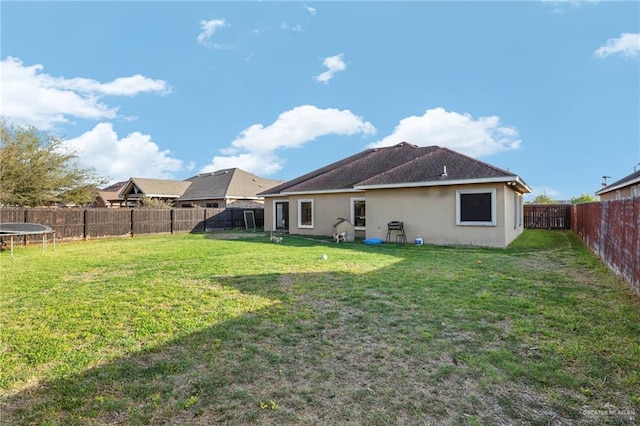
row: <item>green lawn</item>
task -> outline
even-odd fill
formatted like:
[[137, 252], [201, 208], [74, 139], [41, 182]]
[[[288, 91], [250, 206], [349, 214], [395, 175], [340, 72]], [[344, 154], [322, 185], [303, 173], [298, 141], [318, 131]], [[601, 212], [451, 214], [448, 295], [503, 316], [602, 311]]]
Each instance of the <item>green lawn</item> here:
[[341, 244], [286, 235], [282, 244], [271, 244], [264, 234], [173, 235], [59, 244], [42, 255], [40, 245], [16, 248], [13, 260], [7, 252], [0, 253], [0, 424], [229, 424], [362, 424], [366, 425], [415, 424], [637, 424], [640, 414], [640, 299], [606, 269], [570, 232], [527, 231], [507, 250], [451, 247]]

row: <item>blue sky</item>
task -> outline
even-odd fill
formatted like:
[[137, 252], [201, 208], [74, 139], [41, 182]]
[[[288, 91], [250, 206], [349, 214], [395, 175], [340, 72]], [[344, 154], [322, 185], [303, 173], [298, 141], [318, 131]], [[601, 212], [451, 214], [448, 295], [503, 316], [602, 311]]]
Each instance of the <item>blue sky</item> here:
[[419, 145], [442, 145], [519, 174], [534, 191], [526, 200], [543, 193], [560, 200], [599, 190], [604, 175], [610, 183], [631, 173], [640, 161], [640, 2], [575, 1], [481, 2], [171, 2], [167, 1], [109, 2], [1, 2], [1, 114], [15, 124], [28, 124], [64, 138], [85, 166], [92, 167], [111, 182], [137, 177], [184, 179], [202, 172], [235, 166], [264, 177], [285, 181], [374, 146], [391, 145], [404, 141]]

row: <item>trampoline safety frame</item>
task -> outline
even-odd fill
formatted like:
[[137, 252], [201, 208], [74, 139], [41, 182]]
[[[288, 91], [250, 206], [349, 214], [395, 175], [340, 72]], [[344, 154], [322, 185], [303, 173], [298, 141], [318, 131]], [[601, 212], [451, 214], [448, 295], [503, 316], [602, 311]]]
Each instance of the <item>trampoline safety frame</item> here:
[[12, 259], [14, 255], [14, 237], [24, 237], [26, 242], [26, 237], [33, 235], [42, 235], [42, 253], [45, 254], [48, 239], [48, 235], [52, 235], [53, 249], [55, 252], [56, 241], [55, 232], [51, 227], [44, 225], [33, 223], [16, 222], [12, 223], [0, 223], [0, 247], [6, 244], [4, 238], [8, 237], [10, 241], [10, 255]]

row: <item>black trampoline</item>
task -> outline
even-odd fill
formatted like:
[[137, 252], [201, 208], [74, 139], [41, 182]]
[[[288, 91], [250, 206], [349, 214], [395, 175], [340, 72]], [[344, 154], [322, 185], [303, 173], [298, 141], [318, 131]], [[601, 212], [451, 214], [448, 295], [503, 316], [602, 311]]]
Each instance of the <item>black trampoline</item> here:
[[6, 247], [7, 243], [6, 239], [8, 238], [10, 242], [10, 248], [11, 256], [13, 258], [14, 238], [19, 237], [23, 237], [26, 244], [26, 236], [38, 235], [42, 235], [42, 251], [45, 252], [48, 238], [48, 234], [52, 236], [53, 247], [55, 251], [55, 232], [51, 227], [44, 225], [32, 223], [0, 223], [0, 248], [4, 249]]

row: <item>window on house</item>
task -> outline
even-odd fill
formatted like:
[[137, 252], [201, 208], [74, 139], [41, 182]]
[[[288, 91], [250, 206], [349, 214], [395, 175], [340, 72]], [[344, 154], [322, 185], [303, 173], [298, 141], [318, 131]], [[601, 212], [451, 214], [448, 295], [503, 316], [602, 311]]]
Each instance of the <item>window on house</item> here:
[[298, 228], [313, 228], [314, 224], [313, 209], [313, 200], [306, 200], [302, 199], [298, 201]]
[[465, 226], [496, 226], [496, 189], [475, 189], [471, 190], [456, 190], [456, 224]]
[[523, 226], [523, 198], [522, 194], [516, 193], [514, 195], [514, 228]]
[[351, 221], [354, 225], [356, 229], [360, 230], [364, 230], [366, 226], [366, 205], [365, 198], [361, 197], [357, 197], [351, 198]]
[[219, 203], [218, 202], [214, 202], [212, 203], [206, 203], [206, 208], [217, 208], [219, 207]]

